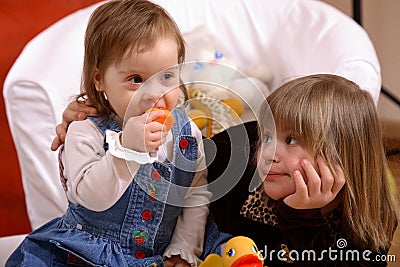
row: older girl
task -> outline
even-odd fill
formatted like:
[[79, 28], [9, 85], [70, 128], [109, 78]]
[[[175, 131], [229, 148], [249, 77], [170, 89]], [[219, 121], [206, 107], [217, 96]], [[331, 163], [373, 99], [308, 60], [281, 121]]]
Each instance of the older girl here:
[[[282, 251], [280, 261], [285, 262], [292, 262], [296, 265], [319, 266], [373, 266], [386, 265], [385, 256], [388, 251], [397, 223], [397, 204], [389, 185], [388, 172], [378, 115], [373, 99], [369, 93], [360, 89], [355, 83], [338, 76], [326, 74], [319, 74], [296, 79], [285, 84], [269, 95], [260, 112], [260, 141], [257, 172], [263, 184], [250, 196], [240, 212], [246, 217], [264, 224], [266, 228], [272, 229], [269, 238], [275, 239], [278, 235], [278, 249]], [[277, 249], [268, 242], [268, 236], [264, 244], [269, 245], [268, 249]]]

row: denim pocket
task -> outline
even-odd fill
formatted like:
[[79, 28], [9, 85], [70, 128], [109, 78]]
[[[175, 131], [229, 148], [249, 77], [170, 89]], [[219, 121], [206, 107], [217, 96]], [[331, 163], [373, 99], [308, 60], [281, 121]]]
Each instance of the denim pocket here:
[[89, 267], [106, 266], [108, 265], [104, 264], [95, 263], [89, 260], [68, 248], [64, 246], [60, 242], [53, 240], [48, 241], [53, 244], [54, 244], [52, 256], [52, 266], [56, 267], [67, 266], [82, 266]]

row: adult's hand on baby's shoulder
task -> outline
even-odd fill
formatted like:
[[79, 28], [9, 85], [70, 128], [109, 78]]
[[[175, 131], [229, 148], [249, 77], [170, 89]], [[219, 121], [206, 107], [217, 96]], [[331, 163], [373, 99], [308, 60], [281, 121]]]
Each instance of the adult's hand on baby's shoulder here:
[[301, 164], [307, 178], [307, 183], [299, 170], [295, 170], [293, 177], [296, 188], [296, 192], [288, 196], [284, 199], [284, 203], [289, 206], [296, 209], [306, 209], [321, 208], [327, 205], [334, 200], [344, 185], [345, 184], [345, 180], [343, 172], [340, 167], [336, 167], [336, 176], [333, 175], [328, 166], [322, 158], [323, 157], [317, 157], [317, 163], [320, 173], [320, 175], [308, 160], [302, 160]]
[[97, 111], [91, 104], [90, 100], [85, 100], [83, 101], [76, 101], [70, 102], [66, 109], [64, 110], [62, 118], [62, 122], [56, 126], [56, 136], [53, 140], [51, 146], [51, 151], [55, 151], [65, 142], [65, 138], [69, 124], [73, 121], [80, 120], [85, 120], [89, 116], [97, 116]]

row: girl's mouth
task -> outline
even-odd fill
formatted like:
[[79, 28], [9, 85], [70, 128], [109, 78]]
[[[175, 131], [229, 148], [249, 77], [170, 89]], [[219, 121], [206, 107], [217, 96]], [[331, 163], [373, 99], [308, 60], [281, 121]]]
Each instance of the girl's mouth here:
[[266, 175], [266, 179], [268, 180], [272, 180], [284, 177], [287, 177], [287, 174], [286, 173], [276, 172], [271, 172], [271, 171]]

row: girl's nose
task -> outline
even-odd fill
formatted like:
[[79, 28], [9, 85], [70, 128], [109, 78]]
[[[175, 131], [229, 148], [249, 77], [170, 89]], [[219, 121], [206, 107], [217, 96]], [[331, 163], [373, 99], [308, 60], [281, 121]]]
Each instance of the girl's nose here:
[[277, 153], [275, 153], [272, 161], [274, 163], [279, 163], [280, 161], [280, 157], [278, 157]]
[[272, 161], [273, 159], [273, 163], [279, 163], [281, 159], [281, 147], [277, 141], [276, 144], [274, 153]]

